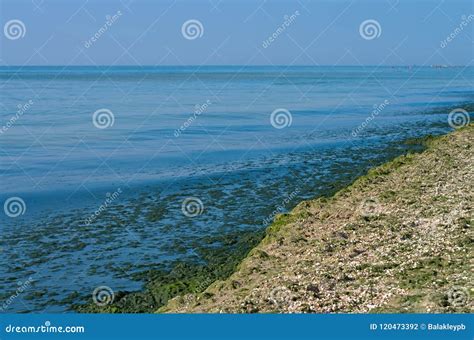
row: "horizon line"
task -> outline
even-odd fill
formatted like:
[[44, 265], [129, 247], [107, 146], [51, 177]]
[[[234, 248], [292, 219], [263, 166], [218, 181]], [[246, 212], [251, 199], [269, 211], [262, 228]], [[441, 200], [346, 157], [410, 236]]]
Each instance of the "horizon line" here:
[[143, 67], [431, 67], [435, 66], [450, 67], [472, 67], [473, 65], [469, 65], [433, 64], [428, 65], [412, 64], [396, 64], [376, 65], [372, 64], [362, 65], [353, 65], [349, 64], [345, 65], [339, 65], [323, 64], [319, 65], [303, 64], [294, 65], [282, 64], [275, 65], [261, 64], [250, 65], [238, 64], [216, 64], [202, 65], [194, 64], [184, 65], [168, 64], [156, 65], [150, 64], [142, 65], [122, 64], [114, 65], [106, 64], [94, 65], [86, 64], [70, 65], [56, 64], [54, 65], [0, 65], [0, 68], [5, 67], [138, 67], [136, 68]]

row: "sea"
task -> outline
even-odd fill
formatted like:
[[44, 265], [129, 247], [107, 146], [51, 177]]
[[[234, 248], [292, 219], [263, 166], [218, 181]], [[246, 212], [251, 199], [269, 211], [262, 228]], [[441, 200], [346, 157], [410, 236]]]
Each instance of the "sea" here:
[[21, 67], [0, 67], [0, 262], [0, 312], [70, 312], [71, 303], [83, 301], [98, 287], [106, 286], [116, 291], [132, 291], [144, 288], [139, 273], [178, 259], [200, 261], [194, 247], [208, 236], [221, 235], [240, 230], [263, 231], [277, 214], [287, 212], [303, 200], [331, 195], [374, 167], [407, 152], [416, 151], [410, 140], [450, 132], [471, 117], [474, 100], [474, 67], [370, 66], [152, 66], [148, 67], [108, 66], [87, 67], [75, 66]]

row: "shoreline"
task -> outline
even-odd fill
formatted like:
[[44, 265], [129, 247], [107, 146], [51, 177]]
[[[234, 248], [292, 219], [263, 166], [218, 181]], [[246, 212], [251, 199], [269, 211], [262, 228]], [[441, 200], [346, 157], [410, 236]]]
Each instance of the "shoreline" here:
[[[473, 289], [470, 268], [473, 238], [469, 234], [472, 227], [472, 174], [468, 173], [473, 166], [472, 148], [474, 143], [474, 124], [441, 136], [425, 138], [426, 149], [420, 153], [408, 153], [374, 168], [345, 188], [328, 198], [322, 197], [301, 202], [289, 213], [277, 215], [261, 242], [249, 252], [230, 277], [213, 283], [201, 293], [175, 297], [156, 312], [177, 313], [333, 312], [472, 312]], [[457, 171], [470, 179], [461, 185], [448, 175]], [[415, 192], [426, 200], [420, 202]], [[352, 206], [346, 203], [352, 199]], [[419, 203], [422, 210], [415, 207]], [[452, 191], [460, 189], [462, 193]]]
[[[375, 165], [364, 171], [365, 175], [359, 176], [345, 184], [341, 183], [324, 195], [300, 202], [290, 212], [277, 215], [273, 223], [262, 230], [241, 230], [227, 234], [209, 236], [195, 243], [196, 253], [200, 255], [202, 262], [175, 261], [159, 268], [147, 270], [133, 278], [145, 282], [144, 287], [138, 291], [116, 291], [114, 302], [104, 306], [100, 306], [84, 301], [85, 304], [73, 304], [71, 309], [77, 312], [94, 313], [139, 313], [162, 312], [184, 312], [188, 311], [189, 306], [182, 306], [196, 302], [200, 305], [202, 299], [212, 298], [214, 286], [228, 282], [233, 275], [241, 270], [242, 263], [256, 254], [258, 258], [267, 258], [267, 253], [258, 249], [266, 244], [270, 244], [275, 241], [280, 233], [284, 233], [285, 226], [295, 222], [295, 217], [305, 210], [304, 206], [315, 201], [325, 204], [352, 187], [358, 182], [370, 177], [373, 172], [380, 168], [386, 167], [400, 159], [426, 152], [427, 146], [431, 141], [449, 136], [454, 132], [433, 137], [431, 134], [424, 137], [406, 139], [399, 144], [407, 146], [404, 152], [379, 165]], [[247, 310], [230, 310], [230, 312], [250, 312]], [[239, 282], [234, 282], [231, 286], [239, 286]], [[278, 307], [269, 311], [278, 311]], [[276, 290], [276, 295], [282, 293]], [[220, 244], [216, 248], [213, 244]]]

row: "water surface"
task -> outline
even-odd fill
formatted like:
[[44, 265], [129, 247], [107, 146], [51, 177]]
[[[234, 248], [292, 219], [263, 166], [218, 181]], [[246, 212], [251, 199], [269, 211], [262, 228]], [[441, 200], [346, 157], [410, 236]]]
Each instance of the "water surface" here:
[[[400, 142], [408, 138], [450, 131], [447, 119], [449, 111], [457, 107], [472, 108], [474, 68], [382, 67], [230, 67], [23, 67], [0, 67], [0, 123], [3, 127], [0, 137], [0, 198], [21, 197], [26, 203], [25, 214], [15, 218], [1, 214], [0, 300], [5, 301], [31, 277], [32, 285], [5, 307], [7, 312], [60, 312], [90, 293], [98, 286], [107, 285], [116, 291], [141, 289], [143, 283], [133, 275], [178, 258], [196, 259], [195, 244], [207, 235], [223, 234], [240, 229], [262, 230], [274, 213], [290, 209], [301, 200], [331, 192], [348, 183], [371, 167], [406, 151], [408, 147]], [[101, 130], [93, 124], [93, 113], [101, 109], [111, 110], [114, 120], [113, 125]], [[191, 218], [182, 213], [182, 202], [191, 196], [202, 201], [202, 213]], [[292, 124], [279, 129], [271, 125], [271, 113], [278, 109], [289, 110]], [[88, 220], [107, 200], [112, 201], [97, 217]]]

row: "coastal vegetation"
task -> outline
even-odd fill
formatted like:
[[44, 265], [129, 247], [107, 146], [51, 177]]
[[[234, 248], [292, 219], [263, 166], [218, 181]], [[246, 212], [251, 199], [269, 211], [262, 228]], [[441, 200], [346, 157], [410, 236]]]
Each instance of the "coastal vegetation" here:
[[170, 301], [160, 312], [219, 312], [244, 313], [267, 312], [360, 312], [404, 312], [472, 312], [473, 283], [473, 241], [472, 228], [474, 145], [474, 126], [470, 125], [444, 136], [426, 139], [427, 150], [418, 154], [410, 153], [376, 168], [330, 198], [321, 198], [302, 202], [288, 214], [279, 215], [268, 229], [265, 237], [228, 279], [215, 282], [202, 293], [180, 296]]
[[203, 261], [199, 262], [176, 261], [162, 270], [153, 269], [142, 273], [136, 278], [147, 282], [144, 290], [139, 292], [117, 292], [113, 303], [101, 306], [91, 303], [74, 307], [77, 311], [114, 313], [127, 312], [230, 312], [234, 313], [283, 312], [471, 312], [472, 290], [472, 182], [474, 129], [472, 125], [443, 136], [407, 140], [405, 144], [426, 147], [422, 153], [409, 152], [373, 169], [350, 185], [331, 196], [301, 202], [289, 213], [278, 214], [266, 231], [244, 230], [218, 236], [210, 236], [196, 243], [196, 250]]

